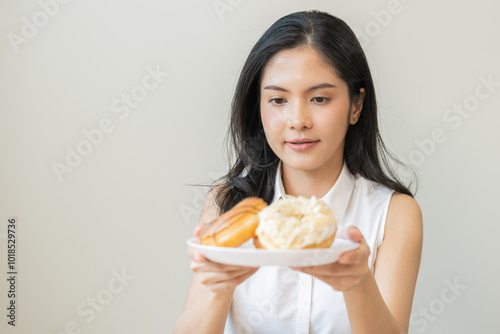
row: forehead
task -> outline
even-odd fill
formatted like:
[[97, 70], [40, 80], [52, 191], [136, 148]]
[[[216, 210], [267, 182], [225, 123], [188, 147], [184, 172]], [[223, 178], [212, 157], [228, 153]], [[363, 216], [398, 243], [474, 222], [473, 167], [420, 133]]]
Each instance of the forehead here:
[[261, 88], [266, 84], [272, 83], [277, 84], [296, 83], [309, 84], [313, 81], [333, 81], [337, 82], [340, 80], [336, 73], [335, 68], [325, 61], [321, 55], [317, 51], [310, 47], [301, 47], [303, 48], [286, 49], [281, 51], [276, 54], [269, 60], [264, 69]]

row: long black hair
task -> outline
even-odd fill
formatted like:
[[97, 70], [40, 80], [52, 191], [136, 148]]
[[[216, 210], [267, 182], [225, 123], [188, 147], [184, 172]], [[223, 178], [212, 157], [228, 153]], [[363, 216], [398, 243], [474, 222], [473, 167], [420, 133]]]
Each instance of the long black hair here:
[[235, 162], [230, 164], [228, 173], [211, 184], [215, 189], [215, 200], [221, 214], [227, 211], [244, 198], [257, 195], [270, 204], [274, 196], [274, 185], [279, 159], [267, 143], [260, 115], [260, 85], [266, 63], [277, 53], [283, 50], [305, 46], [309, 46], [316, 50], [326, 62], [334, 68], [338, 76], [347, 83], [351, 102], [359, 97], [360, 88], [365, 88], [365, 95], [362, 111], [357, 123], [349, 126], [345, 139], [344, 156], [349, 171], [353, 174], [359, 174], [368, 179], [379, 183], [398, 192], [414, 196], [409, 188], [402, 183], [391, 167], [391, 161], [399, 163], [387, 149], [382, 140], [378, 129], [377, 108], [374, 87], [367, 61], [361, 46], [354, 33], [344, 21], [330, 14], [315, 10], [292, 13], [279, 19], [263, 34], [252, 49], [242, 69], [234, 94], [231, 106], [230, 125], [225, 141], [227, 145], [229, 158], [234, 153]]

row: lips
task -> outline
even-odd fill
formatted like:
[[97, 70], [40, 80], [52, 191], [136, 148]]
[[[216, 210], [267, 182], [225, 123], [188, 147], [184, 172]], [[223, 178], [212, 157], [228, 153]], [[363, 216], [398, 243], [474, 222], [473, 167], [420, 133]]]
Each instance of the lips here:
[[320, 140], [316, 140], [307, 138], [295, 138], [297, 139], [293, 139], [286, 141], [288, 143], [297, 144], [312, 143], [317, 142]]
[[285, 144], [293, 150], [297, 152], [309, 151], [310, 149], [314, 147], [319, 140], [317, 140], [306, 138], [297, 138], [285, 142]]

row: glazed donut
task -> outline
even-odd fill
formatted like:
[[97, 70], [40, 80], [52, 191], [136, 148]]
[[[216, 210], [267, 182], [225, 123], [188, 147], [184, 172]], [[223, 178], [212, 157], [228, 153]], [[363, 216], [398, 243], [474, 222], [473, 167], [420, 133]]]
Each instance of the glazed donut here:
[[231, 209], [221, 215], [209, 224], [207, 224], [200, 234], [201, 245], [207, 245], [227, 247], [237, 247], [255, 236], [255, 230], [259, 224], [258, 213], [268, 205], [263, 199], [256, 197], [248, 197], [239, 202]]
[[277, 201], [262, 210], [258, 214], [259, 222], [254, 239], [254, 244], [256, 248], [276, 249], [297, 249], [320, 248], [329, 248], [333, 242], [337, 229], [337, 221], [334, 214], [328, 206], [320, 199], [313, 196], [309, 198], [301, 196], [297, 196], [286, 195], [286, 198]]

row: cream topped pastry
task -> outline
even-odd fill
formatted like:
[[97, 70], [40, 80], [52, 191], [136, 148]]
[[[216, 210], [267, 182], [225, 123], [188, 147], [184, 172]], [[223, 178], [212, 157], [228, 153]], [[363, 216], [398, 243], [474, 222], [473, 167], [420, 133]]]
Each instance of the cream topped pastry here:
[[310, 198], [299, 196], [286, 195], [286, 198], [277, 201], [266, 207], [258, 213], [259, 224], [256, 230], [257, 239], [255, 243], [257, 247], [261, 247], [269, 249], [292, 249], [315, 248], [327, 248], [331, 246], [336, 233], [338, 222], [329, 207], [320, 199], [314, 196]]

